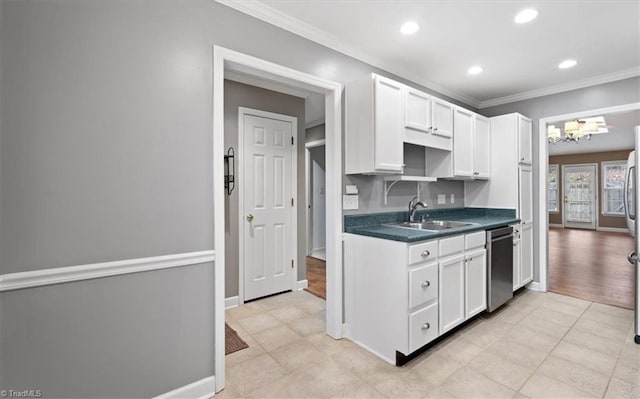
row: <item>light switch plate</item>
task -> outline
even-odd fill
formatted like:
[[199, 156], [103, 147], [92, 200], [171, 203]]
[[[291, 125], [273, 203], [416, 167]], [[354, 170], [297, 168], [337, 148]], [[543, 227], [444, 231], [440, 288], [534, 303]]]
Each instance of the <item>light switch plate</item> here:
[[441, 205], [442, 204], [446, 204], [446, 196], [443, 194], [438, 194], [437, 199], [437, 204]]
[[359, 196], [357, 195], [343, 195], [343, 210], [357, 210], [359, 205]]
[[450, 203], [453, 204], [455, 203], [455, 194], [450, 194]]
[[358, 189], [356, 185], [346, 185], [345, 188], [345, 194], [352, 195], [357, 195], [358, 193]]

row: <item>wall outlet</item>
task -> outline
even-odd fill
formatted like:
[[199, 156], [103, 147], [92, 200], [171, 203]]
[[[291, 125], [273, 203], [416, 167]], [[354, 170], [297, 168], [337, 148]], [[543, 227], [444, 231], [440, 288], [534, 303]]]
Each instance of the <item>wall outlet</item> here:
[[357, 210], [359, 206], [359, 196], [357, 195], [343, 195], [343, 210]]
[[437, 204], [439, 205], [446, 204], [446, 196], [443, 194], [438, 194], [437, 199]]
[[455, 203], [455, 194], [450, 194], [450, 203], [453, 204]]

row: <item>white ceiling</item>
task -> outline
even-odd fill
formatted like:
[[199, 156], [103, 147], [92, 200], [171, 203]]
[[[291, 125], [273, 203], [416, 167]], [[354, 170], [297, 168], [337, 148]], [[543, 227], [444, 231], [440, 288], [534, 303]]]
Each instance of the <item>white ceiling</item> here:
[[[577, 143], [569, 142], [571, 143], [561, 142], [548, 145], [549, 153], [550, 156], [556, 155], [575, 154], [610, 151], [633, 149], [635, 145], [634, 126], [640, 126], [640, 110], [619, 113], [591, 116], [604, 116], [609, 132], [608, 133], [593, 135], [591, 141], [581, 140]], [[563, 129], [564, 121], [552, 124]]]
[[[640, 0], [577, 1], [511, 0], [498, 1], [464, 0], [460, 1], [318, 0], [282, 0], [242, 1], [218, 0], [228, 5], [408, 79], [480, 108], [484, 107], [640, 75]], [[518, 25], [513, 22], [516, 12], [529, 7], [537, 9], [540, 16], [530, 24]], [[421, 25], [420, 31], [412, 36], [403, 36], [399, 31], [401, 23], [413, 19]], [[557, 64], [567, 58], [577, 59], [579, 65], [569, 70], [558, 70]], [[471, 65], [483, 65], [484, 73], [469, 77], [466, 72]]]

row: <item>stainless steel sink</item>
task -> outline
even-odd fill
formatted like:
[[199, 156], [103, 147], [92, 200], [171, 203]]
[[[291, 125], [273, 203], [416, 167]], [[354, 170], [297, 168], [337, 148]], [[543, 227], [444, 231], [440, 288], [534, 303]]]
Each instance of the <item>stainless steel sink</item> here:
[[476, 225], [475, 223], [459, 222], [455, 221], [433, 220], [426, 220], [428, 221], [416, 222], [401, 222], [388, 224], [388, 226], [408, 228], [415, 229], [431, 231], [437, 231], [451, 229]]

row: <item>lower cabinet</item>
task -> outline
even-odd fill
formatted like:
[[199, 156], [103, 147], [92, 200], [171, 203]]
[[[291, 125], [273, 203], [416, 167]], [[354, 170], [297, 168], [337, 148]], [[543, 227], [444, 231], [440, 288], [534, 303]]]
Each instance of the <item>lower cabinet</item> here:
[[486, 309], [486, 272], [485, 231], [411, 244], [345, 233], [345, 306], [346, 336], [361, 346], [390, 363], [395, 364], [397, 352], [408, 356], [447, 331]]
[[514, 248], [513, 253], [513, 289], [514, 291], [533, 281], [533, 231], [531, 223], [523, 223], [511, 226], [514, 228], [514, 240], [513, 244]]

